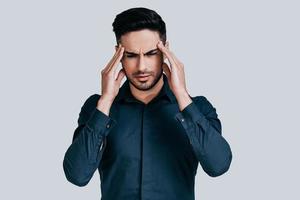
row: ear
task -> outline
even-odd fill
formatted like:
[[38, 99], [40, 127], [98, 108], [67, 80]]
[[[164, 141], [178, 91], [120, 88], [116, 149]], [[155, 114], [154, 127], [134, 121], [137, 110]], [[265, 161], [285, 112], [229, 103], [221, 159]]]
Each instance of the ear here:
[[165, 47], [169, 50], [169, 43], [170, 42], [166, 41]]
[[[164, 46], [169, 50], [169, 42], [167, 40]], [[164, 62], [167, 58], [164, 53], [163, 55], [163, 60]]]

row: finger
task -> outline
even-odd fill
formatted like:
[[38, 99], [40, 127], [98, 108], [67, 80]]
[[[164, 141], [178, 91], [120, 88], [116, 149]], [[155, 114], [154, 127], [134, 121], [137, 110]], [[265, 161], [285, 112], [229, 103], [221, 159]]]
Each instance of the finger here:
[[123, 57], [124, 47], [121, 47], [121, 48], [116, 57], [111, 64], [107, 71], [107, 73], [110, 73], [112, 70], [115, 74], [116, 71], [116, 68], [118, 65], [122, 57]]
[[121, 50], [119, 53], [119, 54], [114, 63], [113, 62], [111, 67], [109, 72], [108, 70], [108, 72], [109, 74], [111, 70], [113, 74], [116, 74], [117, 69], [118, 65], [120, 62], [123, 56], [124, 48], [123, 46]]
[[158, 47], [166, 56], [169, 61], [171, 65], [171, 71], [174, 65], [176, 68], [176, 63], [171, 54], [170, 53], [170, 52], [167, 48], [163, 46], [162, 42], [160, 41], [157, 46], [158, 46]]
[[107, 72], [111, 66], [111, 65], [114, 61], [118, 55], [121, 49], [121, 44], [119, 44], [117, 51], [116, 50], [114, 55], [106, 66], [103, 70], [105, 72]]
[[166, 51], [168, 51], [170, 55], [171, 55], [173, 59], [176, 64], [175, 66], [178, 67], [183, 67], [183, 63], [181, 63], [179, 59], [176, 57], [174, 53], [167, 48], [165, 46]]
[[107, 72], [108, 72], [112, 64], [115, 60], [119, 53], [121, 49], [121, 44], [119, 44], [118, 48], [114, 55], [110, 61], [107, 65], [104, 71]]
[[165, 72], [168, 79], [172, 78], [171, 77], [171, 72], [169, 66], [165, 63], [163, 63], [162, 67], [164, 72]]
[[125, 75], [124, 69], [121, 69], [118, 73], [118, 75], [116, 80], [120, 86], [121, 82]]
[[[162, 45], [166, 50], [167, 51], [168, 51], [171, 56], [176, 64], [175, 66], [177, 67], [177, 66], [181, 68], [183, 67], [183, 63], [181, 62], [180, 61], [175, 55], [174, 53], [167, 48]], [[161, 44], [163, 43], [161, 42], [160, 42]]]
[[177, 65], [175, 65], [181, 68], [183, 68], [183, 63], [179, 61], [179, 60], [175, 55], [174, 53], [170, 51], [170, 53], [172, 56], [174, 60]]

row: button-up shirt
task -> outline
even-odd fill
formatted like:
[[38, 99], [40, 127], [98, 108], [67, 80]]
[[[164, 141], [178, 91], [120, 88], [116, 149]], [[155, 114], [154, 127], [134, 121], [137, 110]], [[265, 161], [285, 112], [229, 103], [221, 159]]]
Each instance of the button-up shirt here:
[[78, 126], [74, 132], [72, 142], [65, 154], [63, 162], [63, 167], [67, 180], [78, 186], [85, 186], [90, 180], [97, 168], [100, 176], [102, 200], [194, 200], [194, 183], [199, 162], [204, 171], [210, 176], [215, 177], [225, 173], [229, 168], [232, 158], [230, 146], [221, 133], [221, 123], [214, 107], [204, 96], [191, 97], [192, 102], [180, 111], [177, 101], [168, 84], [167, 77], [163, 74], [164, 84], [158, 95], [146, 104], [136, 99], [131, 93], [128, 79], [124, 82], [110, 109], [109, 116], [96, 108], [100, 95], [94, 94], [88, 97], [81, 109], [78, 120]]

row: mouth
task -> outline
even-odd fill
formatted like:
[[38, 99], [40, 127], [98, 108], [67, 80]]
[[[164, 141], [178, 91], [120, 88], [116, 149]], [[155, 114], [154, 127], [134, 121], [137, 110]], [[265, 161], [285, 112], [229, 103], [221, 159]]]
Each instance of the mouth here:
[[150, 75], [138, 75], [140, 76], [136, 76], [136, 77], [139, 81], [143, 81], [147, 80]]

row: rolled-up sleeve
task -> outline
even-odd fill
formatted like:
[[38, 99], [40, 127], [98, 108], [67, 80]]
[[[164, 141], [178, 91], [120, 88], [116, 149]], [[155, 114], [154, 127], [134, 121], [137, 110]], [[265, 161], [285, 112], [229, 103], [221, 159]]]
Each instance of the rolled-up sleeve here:
[[96, 104], [99, 96], [95, 95], [91, 95], [85, 102], [81, 109], [78, 120], [78, 125], [74, 132], [72, 142], [68, 148], [64, 156], [63, 165], [64, 172], [67, 180], [74, 184], [78, 186], [84, 186], [88, 183], [101, 162], [102, 154], [105, 147], [106, 143], [105, 137], [109, 134], [110, 130], [116, 125], [116, 121], [102, 112], [96, 108]]
[[198, 96], [193, 99], [193, 101], [180, 112], [175, 115], [175, 117], [182, 125], [190, 141], [190, 143], [194, 152], [204, 171], [210, 176], [214, 177], [219, 176], [225, 173], [229, 169], [232, 159], [232, 154], [231, 149], [229, 144], [222, 135], [221, 123], [216, 112], [216, 110], [208, 100], [203, 96]]

